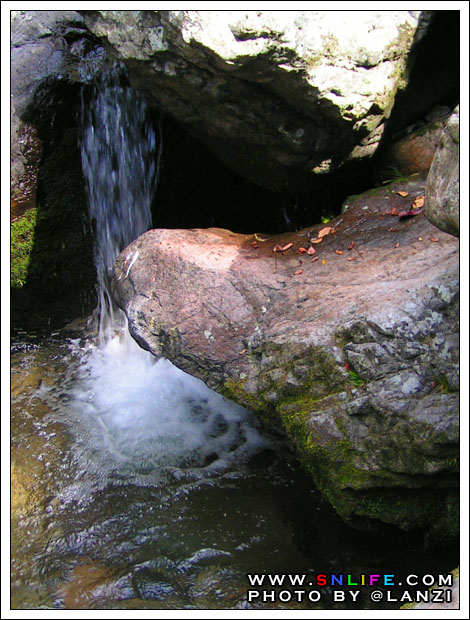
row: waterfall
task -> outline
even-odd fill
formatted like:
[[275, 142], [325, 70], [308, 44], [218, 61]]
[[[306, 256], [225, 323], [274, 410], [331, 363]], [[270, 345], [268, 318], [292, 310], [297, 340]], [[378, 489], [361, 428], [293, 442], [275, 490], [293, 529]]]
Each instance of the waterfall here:
[[156, 189], [162, 159], [161, 118], [158, 141], [148, 118], [149, 114], [144, 97], [128, 86], [123, 86], [119, 68], [117, 67], [94, 85], [91, 101], [82, 100], [82, 163], [87, 185], [89, 207], [95, 230], [95, 261], [98, 281], [99, 315], [98, 343], [88, 343], [84, 352], [71, 406], [73, 419], [80, 429], [76, 439], [81, 447], [79, 451], [85, 478], [98, 480], [99, 485], [106, 485], [116, 474], [143, 484], [160, 479], [162, 472], [171, 470], [173, 476], [204, 476], [242, 461], [267, 443], [256, 430], [249, 412], [215, 394], [200, 381], [182, 372], [165, 359], [158, 360], [138, 346], [129, 334], [124, 313], [114, 306], [108, 284], [114, 261], [122, 250], [151, 226], [150, 205]]
[[113, 304], [109, 288], [109, 277], [115, 260], [122, 249], [151, 227], [151, 203], [155, 189], [161, 160], [161, 130], [159, 135], [158, 158], [155, 157], [156, 145], [156, 135], [148, 119], [148, 110], [143, 96], [130, 87], [121, 85], [121, 70], [117, 66], [104, 77], [100, 77], [93, 87], [93, 94], [90, 102], [82, 102], [82, 139], [81, 143], [82, 165], [86, 181], [90, 215], [94, 221], [95, 235], [95, 261], [98, 283], [99, 338], [104, 342], [111, 337], [111, 331], [123, 321], [122, 314]]

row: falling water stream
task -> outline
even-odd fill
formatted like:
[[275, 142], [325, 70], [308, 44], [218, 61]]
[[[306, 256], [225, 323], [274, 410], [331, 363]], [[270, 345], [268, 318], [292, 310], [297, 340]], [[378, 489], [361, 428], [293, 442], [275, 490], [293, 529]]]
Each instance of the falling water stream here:
[[12, 358], [12, 607], [26, 609], [53, 608], [174, 609], [259, 608], [292, 609], [332, 607], [331, 597], [325, 595], [321, 602], [246, 602], [247, 573], [285, 573], [417, 571], [421, 565], [429, 572], [455, 568], [455, 553], [412, 553], [410, 538], [372, 538], [349, 529], [320, 498], [282, 440], [265, 435], [252, 414], [209, 390], [202, 382], [183, 373], [165, 359], [158, 360], [140, 348], [128, 335], [123, 314], [113, 306], [108, 285], [109, 272], [119, 251], [150, 227], [150, 204], [157, 185], [162, 141], [147, 121], [148, 112], [143, 99], [129, 87], [121, 85], [117, 71], [105, 82], [97, 83], [92, 100], [83, 107], [82, 163], [87, 181], [90, 212], [96, 226], [96, 263], [99, 289], [98, 338], [67, 330], [33, 341], [24, 334], [15, 334]]

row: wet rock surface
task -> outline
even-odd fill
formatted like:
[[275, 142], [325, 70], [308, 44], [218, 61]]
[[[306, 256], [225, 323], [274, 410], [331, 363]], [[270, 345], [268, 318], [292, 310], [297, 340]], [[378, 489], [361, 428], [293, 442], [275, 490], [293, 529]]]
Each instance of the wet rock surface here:
[[[398, 525], [405, 529], [429, 527], [437, 539], [456, 535], [458, 492], [458, 241], [435, 228], [422, 214], [402, 218], [386, 213], [411, 209], [413, 201], [424, 194], [424, 178], [380, 188], [347, 200], [342, 215], [327, 224], [266, 239], [266, 234], [237, 235], [225, 230], [151, 230], [123, 251], [116, 263], [112, 290], [128, 317], [131, 333], [144, 348], [168, 358], [215, 389], [259, 413], [266, 423], [284, 430], [320, 488], [344, 518], [361, 527], [371, 527], [378, 521]], [[301, 250], [315, 249], [314, 255]]]

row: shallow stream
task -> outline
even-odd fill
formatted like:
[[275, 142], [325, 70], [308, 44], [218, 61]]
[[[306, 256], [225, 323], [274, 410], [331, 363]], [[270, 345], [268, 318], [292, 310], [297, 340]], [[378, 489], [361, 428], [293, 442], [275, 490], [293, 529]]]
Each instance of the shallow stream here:
[[[181, 372], [165, 360], [157, 361], [121, 333], [99, 349], [82, 333], [61, 333], [34, 340], [27, 334], [15, 334], [12, 350], [12, 608], [123, 609], [178, 609], [259, 608], [292, 609], [333, 607], [331, 588], [323, 588], [320, 603], [289, 601], [247, 602], [248, 573], [428, 573], [441, 573], [457, 566], [457, 549], [423, 552], [420, 537], [397, 534], [374, 536], [362, 534], [344, 525], [320, 497], [284, 443], [260, 429], [253, 415], [210, 391], [199, 381]], [[336, 604], [339, 608], [370, 608], [365, 592], [356, 605]]]

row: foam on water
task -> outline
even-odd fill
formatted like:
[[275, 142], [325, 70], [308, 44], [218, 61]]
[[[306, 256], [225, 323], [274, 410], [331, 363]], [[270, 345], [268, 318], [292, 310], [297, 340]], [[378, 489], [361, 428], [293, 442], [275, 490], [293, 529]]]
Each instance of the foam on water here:
[[165, 359], [158, 360], [138, 346], [129, 335], [123, 313], [113, 305], [108, 282], [114, 262], [120, 251], [151, 226], [150, 205], [157, 185], [162, 156], [161, 118], [158, 143], [144, 98], [126, 84], [121, 69], [117, 66], [94, 85], [93, 98], [82, 107], [82, 162], [87, 184], [90, 213], [94, 220], [96, 233], [95, 256], [99, 294], [99, 336], [97, 344], [88, 344], [82, 355], [82, 362], [73, 386], [67, 416], [79, 424], [75, 433], [82, 471], [105, 484], [110, 476], [147, 482], [171, 470], [173, 477], [206, 476], [245, 459], [265, 443], [250, 419], [251, 414], [208, 389], [202, 382], [182, 372]]
[[202, 478], [243, 462], [268, 443], [255, 427], [250, 413], [209, 389], [203, 382], [181, 371], [165, 359], [156, 360], [151, 354], [141, 350], [135, 342], [124, 332], [110, 339], [105, 346], [99, 347], [92, 345], [82, 358], [82, 363], [75, 380], [67, 415], [75, 420], [76, 440], [81, 447], [81, 461], [89, 473], [99, 474], [103, 480], [119, 474], [136, 482], [148, 483], [169, 475], [173, 478]]

